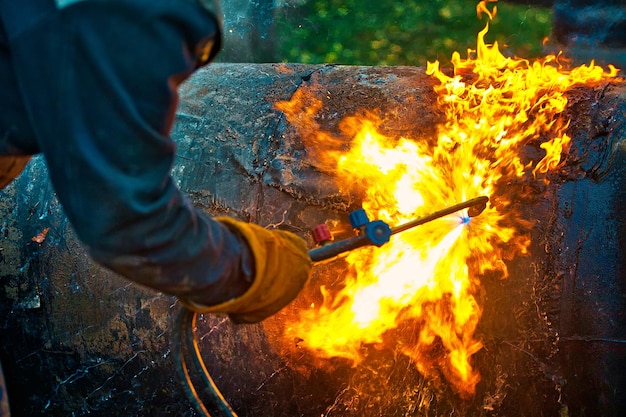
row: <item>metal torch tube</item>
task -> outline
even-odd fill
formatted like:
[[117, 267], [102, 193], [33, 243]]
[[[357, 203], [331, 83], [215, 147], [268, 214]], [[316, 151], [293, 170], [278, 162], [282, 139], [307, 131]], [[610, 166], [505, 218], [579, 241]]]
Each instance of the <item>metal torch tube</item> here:
[[391, 228], [392, 235], [412, 228], [431, 221], [473, 206], [486, 205], [490, 198], [484, 196], [478, 197], [449, 207], [419, 218], [397, 226]]

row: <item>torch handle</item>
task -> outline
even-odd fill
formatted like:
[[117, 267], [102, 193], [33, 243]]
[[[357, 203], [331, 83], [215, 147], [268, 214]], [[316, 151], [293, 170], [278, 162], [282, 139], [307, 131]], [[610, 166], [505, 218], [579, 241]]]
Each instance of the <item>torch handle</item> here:
[[369, 240], [364, 234], [356, 236], [312, 249], [308, 253], [312, 261], [316, 262], [332, 258], [342, 253], [350, 251], [370, 244]]

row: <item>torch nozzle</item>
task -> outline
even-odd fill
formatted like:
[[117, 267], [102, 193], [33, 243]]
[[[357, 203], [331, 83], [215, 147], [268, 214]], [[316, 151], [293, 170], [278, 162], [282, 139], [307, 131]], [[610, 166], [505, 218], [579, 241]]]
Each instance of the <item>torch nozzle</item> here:
[[488, 197], [484, 197], [484, 198], [477, 202], [477, 204], [473, 205], [468, 208], [468, 216], [471, 217], [475, 217], [479, 215], [486, 209], [487, 203], [489, 201]]

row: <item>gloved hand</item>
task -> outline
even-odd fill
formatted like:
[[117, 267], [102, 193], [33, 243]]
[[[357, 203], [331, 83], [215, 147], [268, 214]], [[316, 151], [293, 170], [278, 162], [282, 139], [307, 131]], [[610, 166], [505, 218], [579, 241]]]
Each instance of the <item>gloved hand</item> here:
[[180, 300], [188, 307], [197, 312], [228, 313], [233, 321], [239, 323], [256, 323], [274, 314], [284, 307], [294, 299], [300, 291], [309, 277], [312, 264], [305, 242], [295, 234], [286, 231], [274, 230], [269, 230], [257, 225], [243, 222], [227, 217], [219, 217], [214, 219], [221, 222], [244, 237], [252, 251], [255, 263], [255, 276], [252, 285], [242, 296], [217, 305], [209, 306], [202, 306], [188, 300]]

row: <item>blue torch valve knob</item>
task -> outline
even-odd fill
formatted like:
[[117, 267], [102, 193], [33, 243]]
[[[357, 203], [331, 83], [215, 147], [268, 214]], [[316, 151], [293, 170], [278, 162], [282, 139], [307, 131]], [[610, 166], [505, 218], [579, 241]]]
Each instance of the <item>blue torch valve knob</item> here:
[[358, 209], [353, 211], [349, 215], [349, 220], [353, 229], [358, 229], [368, 224], [369, 223], [369, 219], [364, 209]]
[[375, 220], [365, 225], [364, 234], [371, 243], [376, 246], [381, 246], [389, 241], [392, 234], [391, 229], [388, 224], [381, 220]]

